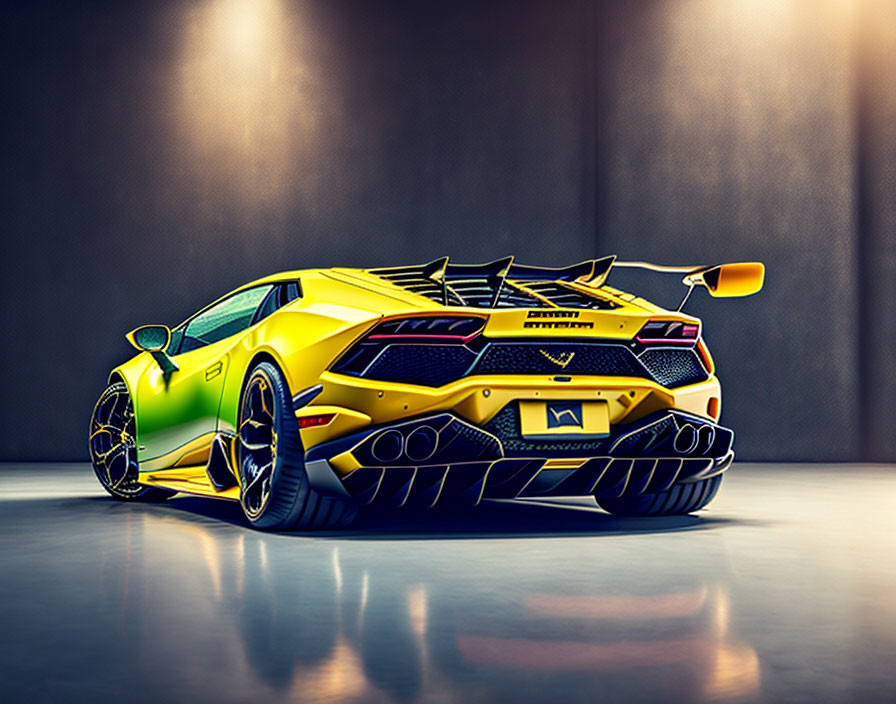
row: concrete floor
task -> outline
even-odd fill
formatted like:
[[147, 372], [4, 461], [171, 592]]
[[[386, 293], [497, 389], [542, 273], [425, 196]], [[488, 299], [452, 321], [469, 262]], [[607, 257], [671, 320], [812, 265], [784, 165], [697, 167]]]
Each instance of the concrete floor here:
[[244, 527], [235, 504], [181, 497], [161, 505], [128, 505], [106, 498], [86, 465], [0, 465], [0, 702], [136, 701], [516, 702], [521, 701], [750, 701], [815, 702], [896, 701], [896, 467], [739, 465], [730, 472], [716, 500], [698, 517], [623, 520], [610, 517], [585, 501], [526, 504], [493, 503], [465, 513], [366, 515], [349, 534], [268, 535]]

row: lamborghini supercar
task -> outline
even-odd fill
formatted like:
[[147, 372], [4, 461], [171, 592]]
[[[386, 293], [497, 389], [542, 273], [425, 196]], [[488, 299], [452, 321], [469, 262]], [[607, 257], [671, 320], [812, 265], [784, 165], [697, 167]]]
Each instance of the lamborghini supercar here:
[[606, 257], [558, 269], [519, 265], [512, 257], [481, 265], [454, 264], [445, 258], [422, 265], [359, 270], [343, 268], [291, 271], [255, 281], [229, 293], [172, 329], [160, 324], [140, 327], [125, 336], [141, 352], [112, 371], [90, 419], [89, 450], [98, 481], [114, 498], [157, 502], [180, 492], [239, 501], [249, 523], [257, 528], [314, 530], [348, 526], [362, 505], [429, 506], [449, 502], [475, 505], [485, 499], [593, 495], [601, 508], [619, 515], [664, 515], [694, 512], [712, 500], [733, 457], [733, 432], [719, 425], [721, 390], [698, 318], [666, 309], [606, 285], [613, 268], [636, 267], [681, 274], [689, 295], [699, 285], [715, 296], [742, 296], [760, 291], [765, 273], [762, 263], [740, 263], [694, 267], [667, 267]]

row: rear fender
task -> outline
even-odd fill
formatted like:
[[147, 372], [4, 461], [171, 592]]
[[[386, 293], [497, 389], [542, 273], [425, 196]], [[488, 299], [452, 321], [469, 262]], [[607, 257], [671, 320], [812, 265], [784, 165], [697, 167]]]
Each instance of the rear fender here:
[[290, 393], [294, 394], [319, 383], [323, 372], [339, 354], [382, 316], [360, 311], [356, 320], [315, 313], [313, 304], [306, 309], [285, 310], [274, 314], [266, 321], [248, 333], [233, 350], [220, 407], [218, 429], [235, 431], [239, 412], [240, 397], [246, 377], [258, 362], [266, 360], [272, 361], [283, 373]]

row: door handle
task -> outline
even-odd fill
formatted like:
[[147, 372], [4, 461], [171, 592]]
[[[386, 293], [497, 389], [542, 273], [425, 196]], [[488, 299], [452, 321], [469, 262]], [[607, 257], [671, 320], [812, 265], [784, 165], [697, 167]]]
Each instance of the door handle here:
[[207, 368], [205, 372], [205, 379], [207, 382], [210, 381], [219, 375], [220, 375], [223, 369], [223, 361], [218, 361], [218, 362]]

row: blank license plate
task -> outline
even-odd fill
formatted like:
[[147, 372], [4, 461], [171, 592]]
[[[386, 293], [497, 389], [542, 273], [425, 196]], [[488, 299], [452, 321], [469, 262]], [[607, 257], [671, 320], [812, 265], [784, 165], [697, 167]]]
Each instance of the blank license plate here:
[[605, 437], [610, 434], [609, 407], [607, 401], [571, 401], [567, 400], [545, 401], [527, 401], [519, 401], [522, 435], [527, 438], [561, 439], [566, 438], [596, 438]]

